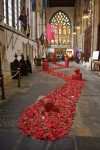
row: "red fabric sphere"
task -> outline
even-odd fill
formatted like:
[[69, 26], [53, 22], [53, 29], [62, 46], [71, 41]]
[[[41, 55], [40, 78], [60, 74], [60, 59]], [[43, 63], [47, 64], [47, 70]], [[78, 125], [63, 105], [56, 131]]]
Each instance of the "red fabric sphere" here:
[[49, 111], [53, 109], [54, 105], [54, 103], [52, 99], [45, 99], [43, 103], [44, 106], [46, 111]]
[[79, 73], [80, 71], [80, 69], [79, 68], [75, 68], [74, 72]]

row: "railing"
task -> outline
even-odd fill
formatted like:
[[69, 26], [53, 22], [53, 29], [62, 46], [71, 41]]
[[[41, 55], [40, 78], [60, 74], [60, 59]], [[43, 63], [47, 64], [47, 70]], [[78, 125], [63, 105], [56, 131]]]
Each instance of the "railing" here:
[[2, 73], [0, 76], [0, 85], [2, 94], [1, 97], [3, 101], [5, 99], [5, 95], [4, 82], [4, 75]]
[[[5, 98], [5, 94], [4, 81], [4, 75], [2, 73], [0, 76], [0, 85], [2, 93], [1, 97], [3, 101]], [[21, 87], [20, 78], [20, 68], [18, 68], [17, 72], [11, 77], [12, 79], [17, 76], [18, 82], [18, 87]], [[10, 72], [14, 72], [16, 71], [12, 71]], [[8, 78], [8, 77], [7, 76], [7, 78]], [[6, 78], [5, 77], [5, 79], [6, 79]]]

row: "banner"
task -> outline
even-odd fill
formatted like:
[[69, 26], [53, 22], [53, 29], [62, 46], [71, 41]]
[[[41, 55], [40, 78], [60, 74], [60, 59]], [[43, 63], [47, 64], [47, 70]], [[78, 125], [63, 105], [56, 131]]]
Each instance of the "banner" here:
[[54, 25], [52, 24], [47, 24], [46, 33], [47, 40], [54, 40]]
[[43, 11], [41, 10], [46, 9], [46, 0], [32, 0], [32, 11], [37, 11], [35, 10], [39, 11]]
[[46, 9], [46, 0], [42, 0], [42, 9]]
[[44, 34], [42, 33], [39, 39], [41, 43], [42, 46], [44, 43]]
[[30, 28], [28, 24], [25, 31], [25, 34], [28, 38], [30, 35]]
[[32, 3], [32, 11], [36, 11], [36, 0], [33, 0]]
[[37, 11], [41, 11], [42, 9], [42, 0], [36, 0], [36, 9]]
[[54, 40], [54, 26], [55, 25], [51, 24], [51, 39]]
[[26, 10], [24, 5], [21, 11], [21, 15], [20, 13], [19, 19], [22, 23], [22, 25], [24, 28], [25, 31], [26, 29], [27, 24], [26, 15]]

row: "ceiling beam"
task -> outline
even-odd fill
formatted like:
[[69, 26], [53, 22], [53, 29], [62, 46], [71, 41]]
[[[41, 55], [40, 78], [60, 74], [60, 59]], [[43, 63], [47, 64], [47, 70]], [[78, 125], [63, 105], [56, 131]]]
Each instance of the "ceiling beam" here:
[[48, 7], [74, 7], [75, 5], [75, 1], [77, 0], [56, 0], [50, 1], [52, 0], [48, 0]]

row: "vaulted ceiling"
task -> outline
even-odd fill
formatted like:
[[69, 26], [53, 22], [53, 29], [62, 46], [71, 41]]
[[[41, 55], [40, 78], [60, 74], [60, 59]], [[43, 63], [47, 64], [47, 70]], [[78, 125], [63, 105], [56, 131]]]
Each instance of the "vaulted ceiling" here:
[[77, 0], [47, 0], [47, 3], [48, 7], [74, 7], [75, 5], [75, 1]]

